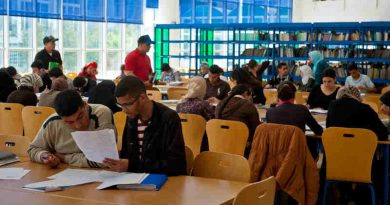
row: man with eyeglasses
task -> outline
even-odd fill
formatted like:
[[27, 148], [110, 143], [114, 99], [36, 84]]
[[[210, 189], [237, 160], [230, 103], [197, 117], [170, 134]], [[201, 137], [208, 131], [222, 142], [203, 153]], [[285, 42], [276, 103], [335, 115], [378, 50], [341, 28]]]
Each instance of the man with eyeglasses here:
[[144, 83], [138, 78], [134, 76], [126, 76], [118, 83], [115, 93], [118, 104], [127, 115], [127, 120], [123, 134], [122, 145], [120, 156], [121, 160], [107, 159], [103, 161], [112, 171], [122, 172], [153, 173], [161, 173], [169, 175], [182, 175], [186, 174], [186, 165], [185, 150], [180, 118], [177, 113], [173, 110], [159, 103], [153, 101], [148, 98]]
[[78, 147], [72, 137], [70, 132], [79, 131], [91, 131], [105, 129], [113, 129], [116, 134], [116, 128], [113, 122], [113, 116], [111, 111], [108, 107], [101, 105], [89, 105], [83, 101], [81, 97], [76, 91], [70, 90], [65, 90], [58, 94], [55, 100], [54, 105], [56, 112], [57, 113], [52, 115], [46, 120], [28, 149], [29, 156], [32, 161], [45, 164], [52, 168], [57, 167], [61, 162], [78, 167], [88, 167], [93, 168], [104, 167], [104, 165], [93, 161], [89, 161]]

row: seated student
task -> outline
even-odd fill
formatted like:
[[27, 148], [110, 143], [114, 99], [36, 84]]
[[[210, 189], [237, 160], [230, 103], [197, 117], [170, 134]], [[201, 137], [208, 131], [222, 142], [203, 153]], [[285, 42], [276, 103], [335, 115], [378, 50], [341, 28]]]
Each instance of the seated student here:
[[82, 72], [79, 73], [78, 76], [81, 76], [90, 78], [96, 81], [97, 80], [96, 75], [98, 74], [97, 67], [98, 67], [97, 63], [92, 61], [93, 62], [91, 62], [87, 64], [83, 67]]
[[360, 73], [356, 64], [353, 63], [348, 65], [348, 73], [351, 75], [347, 77], [345, 82], [345, 86], [354, 86], [358, 88], [361, 92], [376, 92], [376, 90], [375, 86], [368, 76]]
[[206, 78], [208, 78], [209, 69], [209, 65], [208, 62], [205, 61], [201, 63], [199, 71], [199, 76]]
[[51, 80], [52, 81], [57, 78], [62, 78], [66, 80], [68, 85], [69, 90], [70, 89], [73, 89], [73, 80], [69, 78], [68, 78], [64, 75], [62, 70], [60, 68], [56, 67], [55, 67], [51, 69], [50, 69], [49, 73], [48, 73]]
[[[388, 136], [388, 132], [385, 126], [379, 118], [377, 113], [368, 105], [361, 102], [360, 93], [356, 87], [350, 86], [346, 86], [341, 88], [340, 88], [337, 94], [336, 100], [330, 103], [326, 123], [326, 127], [338, 127], [361, 128], [372, 130], [376, 135], [379, 140], [387, 140]], [[383, 164], [380, 158], [374, 157], [372, 174], [375, 187], [379, 198], [381, 194], [379, 190], [383, 190], [381, 186], [383, 182], [383, 170], [377, 166]], [[365, 190], [358, 186], [354, 192], [359, 191], [359, 194], [355, 194], [357, 199], [348, 199], [351, 200], [355, 200], [361, 204], [370, 204], [370, 198], [371, 198], [369, 190]], [[341, 196], [346, 196], [353, 191], [350, 184], [339, 184]]]
[[177, 112], [182, 113], [188, 113], [200, 115], [204, 117], [207, 120], [214, 118], [214, 110], [212, 106], [206, 101], [204, 100], [204, 96], [206, 93], [206, 80], [201, 77], [198, 76], [190, 78], [188, 86], [188, 92], [178, 103], [176, 108]]
[[292, 76], [289, 75], [288, 68], [287, 64], [282, 62], [283, 63], [279, 63], [277, 67], [278, 73], [279, 74], [275, 75], [270, 79], [265, 87], [265, 89], [273, 88], [277, 88], [281, 82], [288, 81], [292, 82], [293, 80]]
[[88, 97], [89, 95], [90, 90], [97, 85], [96, 81], [90, 78], [86, 77], [78, 76], [73, 81], [73, 86], [74, 88], [80, 95]]
[[125, 64], [122, 64], [120, 68], [121, 73], [120, 74], [120, 75], [115, 78], [119, 80], [126, 76], [125, 71]]
[[[381, 106], [380, 110], [385, 114], [390, 116], [390, 91], [389, 91], [385, 93], [380, 97]], [[390, 121], [388, 121], [387, 127], [389, 134], [390, 132]]]
[[320, 85], [316, 85], [311, 91], [309, 95], [307, 103], [311, 109], [316, 108], [321, 108], [325, 110], [329, 110], [328, 109], [330, 102], [336, 99], [336, 95], [339, 88], [335, 83], [336, 79], [336, 74], [334, 70], [332, 69], [328, 69], [323, 72], [322, 79], [323, 83]]
[[5, 71], [0, 71], [0, 102], [6, 102], [8, 97], [10, 93], [17, 89], [13, 78]]
[[209, 74], [207, 79], [206, 77], [206, 81], [207, 87], [206, 94], [204, 99], [208, 99], [212, 97], [214, 97], [220, 100], [224, 99], [228, 94], [231, 89], [228, 83], [227, 82], [220, 79], [220, 76], [223, 71], [218, 65], [212, 65], [209, 69]]
[[246, 85], [250, 87], [252, 92], [252, 102], [256, 104], [260, 104], [259, 103], [264, 105], [266, 101], [266, 99], [264, 95], [261, 81], [255, 78], [248, 72], [244, 69], [238, 68], [239, 69], [234, 69], [232, 73], [231, 74], [231, 80], [235, 85], [239, 85], [241, 84]]
[[38, 75], [41, 77], [43, 84], [44, 85], [39, 88], [39, 92], [43, 92], [43, 91], [51, 88], [52, 82], [48, 73], [50, 71], [47, 69], [43, 68], [44, 66], [42, 61], [40, 60], [36, 60], [31, 64], [30, 68], [31, 66], [33, 73], [39, 74]]
[[35, 93], [38, 93], [40, 91], [40, 87], [44, 86], [43, 85], [43, 82], [39, 74], [34, 72], [33, 73], [27, 74], [21, 77], [19, 86], [21, 86], [32, 87]]
[[23, 105], [24, 106], [36, 106], [38, 101], [38, 99], [35, 93], [34, 94], [34, 90], [32, 87], [20, 86], [19, 86], [17, 90], [16, 90], [11, 93], [10, 94], [7, 99], [7, 103], [18, 103]]
[[343, 127], [362, 128], [369, 129], [376, 133], [378, 140], [387, 140], [388, 136], [388, 133], [386, 128], [379, 118], [377, 113], [368, 105], [361, 102], [360, 94], [359, 90], [355, 87], [351, 86], [346, 86], [339, 89], [337, 93], [336, 100], [330, 103], [327, 116], [326, 125], [328, 127]]
[[45, 106], [55, 108], [54, 106], [54, 102], [56, 97], [60, 92], [68, 89], [68, 83], [65, 79], [61, 78], [57, 78], [52, 81], [52, 85], [50, 90], [45, 90], [47, 91], [42, 92], [39, 98], [38, 106]]
[[121, 111], [121, 110], [122, 109], [117, 106], [117, 102], [114, 93], [115, 95], [115, 89], [116, 87], [113, 81], [109, 80], [104, 80], [98, 84], [90, 90], [89, 94], [88, 103], [93, 104], [101, 104], [106, 106], [111, 109], [112, 112], [115, 113]]
[[266, 120], [268, 123], [272, 123], [292, 125], [299, 127], [305, 133], [305, 125], [308, 125], [313, 132], [317, 135], [321, 135], [323, 130], [322, 128], [316, 121], [311, 114], [306, 106], [302, 105], [294, 104], [294, 101], [296, 89], [293, 83], [287, 81], [282, 83], [278, 88], [278, 97], [279, 101], [276, 107], [272, 107], [267, 111], [266, 116]]
[[91, 167], [95, 168], [104, 166], [104, 165], [88, 160], [78, 147], [72, 137], [71, 132], [78, 131], [91, 131], [105, 129], [112, 129], [116, 132], [116, 128], [113, 122], [113, 116], [110, 110], [106, 106], [100, 105], [89, 105], [83, 101], [81, 97], [76, 91], [70, 90], [65, 90], [58, 94], [55, 100], [55, 106], [56, 114], [51, 115], [45, 122], [28, 149], [29, 156], [32, 161], [45, 164], [53, 168], [57, 166], [62, 162], [77, 167]]
[[160, 79], [161, 82], [181, 81], [180, 75], [179, 71], [175, 71], [172, 69], [168, 63], [163, 63], [161, 68], [162, 72]]
[[119, 172], [154, 173], [161, 173], [169, 175], [182, 175], [186, 174], [186, 162], [184, 141], [182, 133], [181, 121], [177, 113], [173, 110], [159, 103], [153, 101], [148, 98], [144, 83], [138, 78], [134, 76], [125, 76], [118, 84], [115, 93], [119, 105], [121, 105], [123, 110], [127, 115], [127, 121], [124, 131], [120, 156], [121, 160], [105, 159], [104, 163], [112, 170]]
[[304, 65], [299, 67], [300, 71], [300, 75], [302, 79], [300, 83], [298, 83], [300, 91], [309, 92], [311, 91], [315, 84], [315, 80], [313, 75], [312, 70], [309, 65]]
[[318, 51], [312, 51], [308, 53], [309, 57], [310, 65], [312, 65], [312, 69], [314, 74], [315, 81], [315, 85], [320, 85], [322, 82], [322, 74], [325, 70], [330, 68], [328, 63], [325, 61], [323, 55]]
[[22, 76], [17, 72], [16, 68], [12, 66], [7, 66], [9, 67], [5, 68], [6, 72], [15, 80], [15, 83], [18, 87], [20, 83], [19, 84], [20, 79]]
[[240, 121], [246, 124], [249, 130], [249, 134], [248, 143], [245, 152], [245, 156], [249, 156], [250, 147], [256, 127], [260, 124], [259, 115], [255, 106], [252, 102], [252, 92], [250, 87], [243, 84], [239, 84], [234, 87], [227, 97], [218, 104], [216, 108], [216, 115], [215, 113], [217, 119], [231, 120]]

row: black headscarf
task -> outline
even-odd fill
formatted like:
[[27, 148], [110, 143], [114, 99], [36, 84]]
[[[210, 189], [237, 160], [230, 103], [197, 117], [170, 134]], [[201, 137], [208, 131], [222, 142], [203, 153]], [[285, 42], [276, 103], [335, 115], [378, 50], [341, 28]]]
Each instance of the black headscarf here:
[[380, 101], [387, 106], [390, 106], [390, 91], [389, 91], [385, 93], [380, 97]]
[[88, 103], [96, 104], [100, 104], [104, 105], [108, 107], [112, 110], [113, 113], [115, 113], [122, 110], [115, 104], [117, 103], [116, 99], [114, 95], [116, 85], [111, 81], [109, 80], [104, 80], [101, 82], [96, 86], [91, 89], [89, 93]]
[[7, 102], [8, 95], [15, 90], [16, 90], [16, 86], [13, 78], [6, 72], [2, 72], [4, 71], [0, 72], [0, 102]]

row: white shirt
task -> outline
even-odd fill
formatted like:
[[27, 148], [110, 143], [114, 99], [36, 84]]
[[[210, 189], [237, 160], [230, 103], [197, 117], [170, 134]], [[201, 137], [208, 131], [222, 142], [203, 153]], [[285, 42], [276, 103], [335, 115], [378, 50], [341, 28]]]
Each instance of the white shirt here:
[[348, 86], [348, 85], [357, 87], [361, 86], [370, 88], [374, 88], [375, 86], [368, 76], [361, 73], [359, 79], [355, 80], [351, 77], [353, 76], [349, 76], [346, 78], [345, 85]]

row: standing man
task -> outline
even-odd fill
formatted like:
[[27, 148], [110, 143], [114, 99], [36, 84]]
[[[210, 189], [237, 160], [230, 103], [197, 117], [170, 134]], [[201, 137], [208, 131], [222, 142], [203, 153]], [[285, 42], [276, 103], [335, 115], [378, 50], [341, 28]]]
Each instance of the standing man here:
[[54, 38], [53, 36], [47, 36], [43, 38], [44, 48], [36, 54], [34, 61], [39, 60], [43, 63], [43, 68], [47, 70], [48, 70], [50, 61], [51, 62], [54, 62], [59, 64], [62, 69], [62, 61], [60, 53], [56, 50], [55, 51], [55, 46], [56, 46], [55, 42], [58, 41], [58, 38]]
[[143, 81], [146, 87], [147, 86], [151, 86], [150, 82], [147, 80], [149, 80], [149, 76], [152, 72], [151, 62], [149, 57], [146, 53], [150, 51], [152, 41], [149, 35], [145, 35], [138, 38], [138, 47], [127, 55], [125, 61], [125, 74], [128, 75], [133, 75], [137, 77]]

